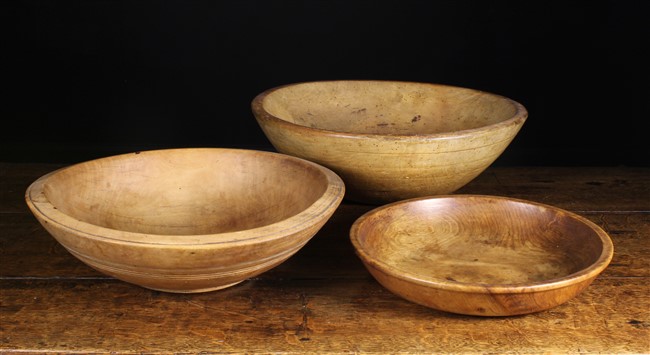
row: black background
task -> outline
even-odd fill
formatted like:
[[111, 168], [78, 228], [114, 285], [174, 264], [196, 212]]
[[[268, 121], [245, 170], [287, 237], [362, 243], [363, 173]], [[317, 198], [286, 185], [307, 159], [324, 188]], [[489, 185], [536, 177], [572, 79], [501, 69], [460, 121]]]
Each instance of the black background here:
[[279, 85], [302, 81], [340, 79], [371, 79], [431, 82], [479, 89], [507, 96], [525, 105], [529, 112], [529, 121], [494, 165], [609, 165], [650, 166], [647, 122], [650, 118], [649, 62], [650, 14], [645, 1], [357, 1], [353, 0], [307, 1], [243, 0], [211, 1], [87, 1], [5, 1], [0, 4], [2, 27], [2, 87], [0, 161], [71, 163], [131, 151], [178, 147], [233, 147], [272, 150], [250, 111], [250, 101], [261, 91]]

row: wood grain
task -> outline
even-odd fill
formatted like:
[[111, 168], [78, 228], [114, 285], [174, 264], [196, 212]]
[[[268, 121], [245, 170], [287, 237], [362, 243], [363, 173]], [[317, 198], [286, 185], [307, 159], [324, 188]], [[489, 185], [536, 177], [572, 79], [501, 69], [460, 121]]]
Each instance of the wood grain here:
[[344, 203], [309, 243], [282, 265], [230, 289], [202, 294], [171, 294], [149, 290], [102, 275], [76, 260], [39, 226], [24, 204], [24, 189], [34, 180], [58, 165], [0, 163], [0, 342], [0, 353], [109, 353], [122, 354], [145, 353], [278, 353], [283, 354], [334, 353], [529, 353], [604, 353], [629, 354], [650, 353], [650, 198], [650, 169], [618, 167], [592, 168], [550, 167], [490, 168], [463, 191], [509, 196], [547, 203], [579, 213], [604, 229], [612, 238], [616, 252], [610, 265], [587, 290], [569, 302], [547, 311], [521, 316], [501, 318], [481, 318], [443, 313], [404, 300], [380, 286], [367, 272], [349, 244], [348, 230], [354, 220], [375, 206]]
[[201, 148], [183, 148], [146, 151], [108, 157], [72, 165], [42, 176], [28, 187], [25, 199], [30, 210], [43, 227], [75, 257], [104, 274], [149, 288], [171, 292], [206, 292], [228, 287], [275, 267], [292, 255], [308, 242], [330, 217], [342, 200], [345, 190], [342, 180], [330, 170], [308, 161], [277, 153], [237, 149]]
[[352, 226], [350, 236], [355, 250], [370, 272], [383, 286], [406, 299], [436, 309], [468, 315], [507, 316], [537, 312], [552, 308], [569, 300], [584, 290], [609, 264], [613, 255], [612, 239], [601, 228], [582, 217], [568, 211], [526, 200], [484, 195], [469, 195], [465, 194], [412, 199], [381, 206], [363, 215]]
[[452, 193], [475, 178], [497, 159], [515, 137], [526, 121], [528, 113], [522, 105], [508, 98], [478, 90], [427, 83], [362, 80], [342, 80], [290, 84], [266, 90], [255, 97], [251, 103], [253, 114], [264, 133], [278, 151], [313, 161], [331, 169], [341, 176], [347, 187], [347, 199], [363, 203], [381, 204], [414, 197]]
[[456, 193], [471, 194], [488, 194], [520, 198], [548, 204], [567, 210], [575, 212], [623, 212], [627, 211], [640, 212], [650, 212], [650, 187], [648, 168], [638, 167], [627, 167], [623, 168], [609, 167], [582, 167], [578, 169], [571, 167], [502, 167], [493, 169], [489, 169], [478, 178], [461, 189]]
[[402, 300], [368, 278], [352, 282], [340, 279], [280, 281], [276, 280], [252, 280], [222, 292], [188, 295], [155, 292], [117, 281], [75, 280], [3, 280], [3, 318], [2, 350], [8, 353], [12, 350], [74, 352], [163, 353], [167, 352], [250, 353], [336, 353], [348, 352], [371, 353], [541, 353], [645, 353], [648, 349], [649, 321], [647, 311], [649, 288], [645, 280], [597, 280], [590, 289], [574, 300], [549, 311], [518, 317], [496, 318], [479, 318], [442, 313]]

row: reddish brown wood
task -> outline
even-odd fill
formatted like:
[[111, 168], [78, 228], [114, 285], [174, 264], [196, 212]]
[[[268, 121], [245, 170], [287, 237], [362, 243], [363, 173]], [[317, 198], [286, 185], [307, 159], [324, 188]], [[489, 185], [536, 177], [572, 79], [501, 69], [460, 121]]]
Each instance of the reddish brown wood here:
[[354, 223], [350, 233], [353, 246], [371, 274], [386, 288], [406, 299], [436, 309], [462, 314], [486, 316], [508, 316], [537, 312], [555, 307], [571, 299], [583, 291], [609, 265], [614, 251], [612, 241], [604, 230], [583, 217], [555, 207], [525, 200], [493, 196], [458, 194], [406, 200], [379, 207], [365, 214]]
[[478, 178], [457, 192], [467, 194], [489, 194], [520, 198], [553, 205], [557, 207], [576, 212], [581, 211], [587, 212], [602, 211], [606, 212], [621, 211], [650, 212], [650, 191], [649, 172], [648, 168], [638, 167], [626, 167], [622, 168], [608, 167], [502, 167], [489, 169]]
[[370, 278], [353, 281], [347, 279], [259, 280], [249, 281], [222, 292], [188, 295], [155, 292], [117, 281], [79, 280], [4, 280], [1, 349], [6, 353], [25, 351], [37, 352], [130, 353], [140, 352], [153, 353], [187, 352], [192, 353], [325, 353], [329, 352], [388, 353], [618, 353], [647, 353], [649, 332], [647, 311], [649, 287], [644, 279], [599, 279], [580, 297], [552, 310], [520, 317], [480, 318], [453, 315], [436, 311], [405, 301], [382, 288]]

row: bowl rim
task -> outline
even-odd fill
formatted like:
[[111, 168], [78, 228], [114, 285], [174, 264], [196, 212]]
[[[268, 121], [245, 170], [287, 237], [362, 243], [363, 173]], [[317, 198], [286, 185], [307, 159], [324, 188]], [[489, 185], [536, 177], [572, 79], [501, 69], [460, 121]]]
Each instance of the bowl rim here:
[[[506, 128], [512, 126], [522, 127], [528, 117], [528, 111], [521, 103], [502, 95], [487, 91], [467, 87], [436, 83], [399, 80], [353, 79], [344, 79], [340, 80], [320, 80], [296, 82], [276, 86], [265, 90], [255, 96], [251, 102], [251, 108], [258, 123], [271, 122], [286, 129], [306, 133], [317, 133], [328, 136], [352, 139], [374, 139], [408, 141], [417, 141], [437, 139], [455, 139], [472, 136], [478, 133]], [[413, 85], [428, 86], [446, 89], [462, 90], [490, 96], [507, 102], [516, 108], [513, 116], [505, 120], [479, 127], [448, 132], [423, 134], [391, 134], [369, 133], [359, 133], [331, 130], [306, 126], [287, 121], [269, 113], [264, 107], [264, 101], [267, 96], [276, 91], [283, 89], [302, 85], [317, 84], [346, 83], [350, 82], [383, 83], [394, 83], [406, 85]]]
[[[596, 277], [608, 266], [613, 257], [614, 250], [613, 243], [610, 237], [602, 228], [585, 218], [573, 212], [557, 207], [524, 199], [492, 195], [470, 194], [448, 194], [444, 195], [419, 197], [390, 203], [373, 209], [365, 213], [356, 220], [350, 229], [350, 238], [356, 253], [366, 266], [370, 266], [391, 277], [430, 288], [434, 288], [448, 291], [472, 293], [496, 293], [500, 294], [536, 292], [562, 288], [575, 284], [587, 281]], [[602, 245], [602, 250], [597, 260], [587, 267], [573, 273], [560, 277], [546, 280], [539, 282], [504, 284], [485, 284], [461, 282], [440, 279], [426, 278], [422, 277], [416, 273], [401, 270], [397, 273], [391, 266], [367, 252], [359, 241], [359, 230], [366, 220], [381, 211], [425, 200], [444, 199], [455, 199], [463, 199], [476, 198], [484, 200], [501, 200], [522, 203], [527, 205], [563, 213], [569, 217], [585, 225], [596, 233]]]
[[[255, 244], [283, 238], [294, 234], [322, 221], [322, 217], [334, 212], [342, 200], [345, 193], [345, 185], [341, 178], [329, 168], [304, 159], [276, 152], [236, 148], [173, 148], [146, 150], [103, 157], [69, 165], [55, 170], [40, 177], [29, 185], [25, 193], [25, 199], [28, 206], [36, 216], [75, 235], [90, 239], [127, 244], [145, 246], [165, 247], [192, 246], [199, 247], [208, 245], [217, 246], [228, 246]], [[49, 177], [59, 172], [75, 166], [106, 159], [124, 159], [135, 154], [163, 154], [167, 151], [200, 151], [233, 152], [239, 154], [259, 154], [265, 156], [294, 161], [304, 165], [310, 165], [325, 176], [327, 183], [327, 188], [311, 205], [296, 214], [282, 220], [269, 224], [253, 228], [221, 233], [199, 234], [179, 234], [175, 235], [135, 232], [115, 229], [94, 224], [79, 220], [55, 208], [44, 195], [43, 188]]]

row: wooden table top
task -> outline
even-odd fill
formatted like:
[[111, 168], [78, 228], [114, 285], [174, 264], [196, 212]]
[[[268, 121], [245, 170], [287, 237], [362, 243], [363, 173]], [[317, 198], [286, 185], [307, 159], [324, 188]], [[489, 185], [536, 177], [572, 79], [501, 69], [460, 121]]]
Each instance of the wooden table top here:
[[255, 278], [225, 290], [199, 294], [173, 294], [149, 290], [102, 275], [78, 261], [55, 241], [38, 223], [25, 206], [24, 191], [31, 182], [61, 165], [0, 163], [0, 352], [123, 353], [548, 353], [650, 353], [650, 168], [624, 167], [491, 167], [458, 193], [486, 194], [514, 197], [553, 205], [585, 216], [608, 232], [614, 242], [615, 254], [611, 264], [585, 291], [569, 302], [547, 311], [521, 316], [500, 318], [463, 316], [441, 312], [411, 303], [387, 291], [370, 276], [354, 253], [347, 233], [354, 220], [374, 207], [344, 202], [320, 232], [299, 252], [283, 264]]

